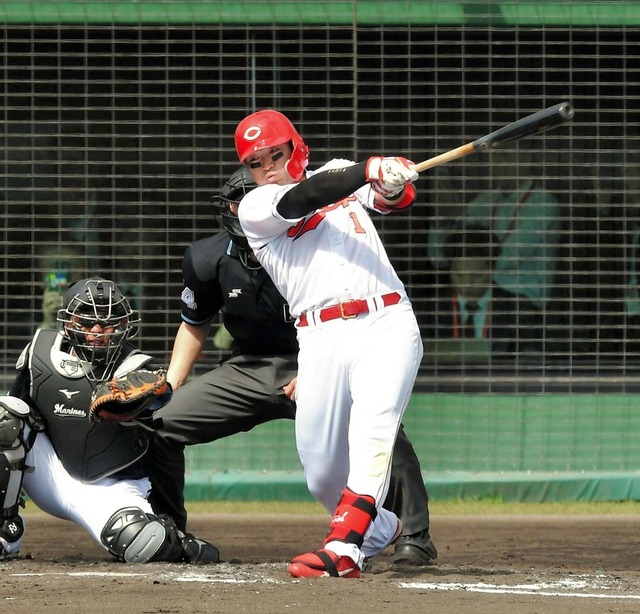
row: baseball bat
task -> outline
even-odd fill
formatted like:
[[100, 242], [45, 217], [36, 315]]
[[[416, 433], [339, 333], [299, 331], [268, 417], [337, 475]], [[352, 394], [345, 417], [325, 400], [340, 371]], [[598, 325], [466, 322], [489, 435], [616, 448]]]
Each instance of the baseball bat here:
[[563, 102], [524, 117], [475, 140], [471, 142], [421, 162], [413, 166], [414, 170], [419, 173], [430, 168], [461, 158], [475, 152], [501, 147], [506, 144], [520, 139], [540, 133], [551, 128], [556, 127], [573, 118], [574, 114], [574, 108], [569, 102]]

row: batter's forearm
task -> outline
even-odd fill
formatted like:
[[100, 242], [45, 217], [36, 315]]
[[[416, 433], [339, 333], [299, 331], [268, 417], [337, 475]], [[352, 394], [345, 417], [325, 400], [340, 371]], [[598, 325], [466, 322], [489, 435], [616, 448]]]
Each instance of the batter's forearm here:
[[351, 195], [358, 189], [367, 183], [365, 172], [367, 163], [363, 162], [354, 165], [323, 171], [315, 174], [297, 185], [286, 193], [279, 202], [277, 206], [278, 213], [285, 219], [293, 219], [302, 217], [318, 209], [339, 201]]

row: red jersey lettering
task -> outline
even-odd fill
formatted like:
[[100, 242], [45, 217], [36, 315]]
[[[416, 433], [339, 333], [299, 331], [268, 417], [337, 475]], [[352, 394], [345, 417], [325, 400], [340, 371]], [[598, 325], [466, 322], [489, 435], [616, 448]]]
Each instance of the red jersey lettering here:
[[[287, 236], [295, 240], [307, 232], [315, 230], [324, 219], [327, 213], [341, 207], [347, 207], [349, 203], [356, 200], [354, 196], [350, 196], [331, 205], [326, 206], [309, 217], [302, 220], [288, 230]], [[354, 212], [350, 216], [354, 224], [356, 233], [365, 233]]]

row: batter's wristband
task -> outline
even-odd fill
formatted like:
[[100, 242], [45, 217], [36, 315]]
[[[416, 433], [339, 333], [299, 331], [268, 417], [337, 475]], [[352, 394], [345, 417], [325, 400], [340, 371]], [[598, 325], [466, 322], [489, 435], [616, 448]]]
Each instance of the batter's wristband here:
[[380, 196], [378, 193], [376, 196], [375, 207], [378, 211], [387, 213], [390, 212], [404, 209], [410, 206], [414, 202], [416, 195], [416, 190], [413, 184], [409, 183], [405, 187], [399, 198], [393, 201]]

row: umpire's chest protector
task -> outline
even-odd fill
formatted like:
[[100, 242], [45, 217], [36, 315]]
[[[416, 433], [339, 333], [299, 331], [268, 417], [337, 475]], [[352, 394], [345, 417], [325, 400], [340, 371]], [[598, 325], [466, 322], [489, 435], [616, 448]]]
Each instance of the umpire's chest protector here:
[[[147, 452], [149, 444], [146, 431], [138, 426], [109, 423], [91, 424], [88, 417], [88, 408], [93, 387], [79, 366], [75, 374], [67, 376], [61, 374], [54, 364], [52, 356], [58, 361], [65, 357], [72, 358], [67, 354], [52, 351], [56, 341], [57, 331], [39, 330], [31, 343], [28, 356], [31, 379], [31, 395], [46, 425], [45, 431], [64, 467], [72, 477], [87, 482], [94, 482], [111, 475], [131, 465]], [[71, 373], [70, 360], [64, 367], [66, 373]]]

